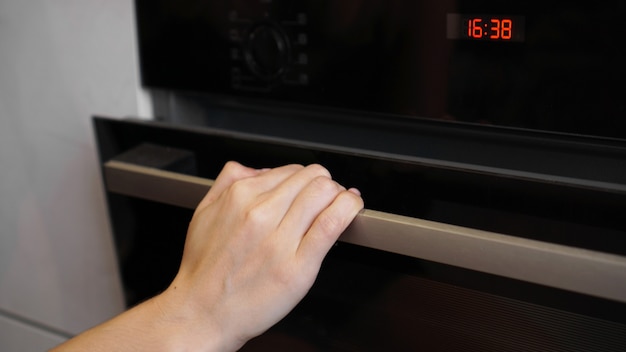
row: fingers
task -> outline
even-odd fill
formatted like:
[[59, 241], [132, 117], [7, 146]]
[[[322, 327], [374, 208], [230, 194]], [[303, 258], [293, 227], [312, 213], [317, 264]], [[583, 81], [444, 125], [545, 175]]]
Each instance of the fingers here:
[[312, 256], [312, 260], [321, 260], [336, 240], [364, 205], [358, 191], [346, 189], [331, 179], [331, 176], [327, 169], [319, 165], [310, 165], [306, 167], [299, 165], [289, 165], [272, 169], [259, 170], [246, 167], [236, 162], [228, 162], [216, 180], [213, 186], [199, 205], [198, 209], [205, 207], [215, 201], [226, 190], [239, 182], [245, 182], [234, 187], [239, 189], [236, 193], [244, 192], [246, 198], [253, 199], [262, 195], [260, 203], [256, 203], [256, 207], [261, 206], [261, 213], [270, 214], [265, 218], [264, 229], [278, 228], [278, 232], [289, 237], [282, 239], [289, 242], [305, 256]]
[[241, 180], [263, 175], [267, 173], [266, 177], [260, 178], [250, 187], [255, 190], [257, 194], [265, 192], [273, 188], [282, 181], [304, 167], [300, 165], [289, 165], [272, 169], [255, 169], [244, 166], [234, 161], [228, 161], [225, 165], [215, 181], [213, 185], [199, 204], [197, 208], [201, 209], [212, 203], [227, 189], [237, 182]]
[[359, 192], [353, 189], [346, 191], [341, 191], [326, 208], [321, 211], [316, 217], [306, 234], [304, 236], [299, 246], [297, 256], [307, 262], [301, 263], [306, 267], [317, 270], [323, 259], [335, 242], [356, 216], [363, 208], [364, 204]]
[[345, 188], [326, 176], [319, 176], [306, 180], [308, 183], [303, 185], [303, 189], [297, 194], [284, 218], [280, 224], [280, 231], [285, 233], [279, 235], [282, 237], [293, 237], [297, 239], [298, 245], [304, 235], [309, 229], [319, 214], [333, 202], [340, 192], [345, 191]]
[[[278, 227], [285, 220], [294, 222], [297, 224], [308, 221], [306, 218], [299, 218], [293, 215], [293, 210], [312, 209], [319, 211], [330, 203], [330, 199], [324, 200], [320, 195], [333, 193], [332, 197], [333, 199], [340, 187], [340, 186], [331, 180], [329, 171], [316, 163], [300, 169], [275, 187], [264, 201], [264, 207], [275, 214], [280, 214], [280, 216], [275, 218], [274, 226]], [[310, 224], [310, 222], [304, 228], [296, 226], [287, 228], [296, 229], [295, 233], [303, 234]], [[303, 198], [306, 200], [294, 204], [297, 198]], [[284, 219], [291, 212], [290, 219]], [[307, 204], [307, 199], [314, 203]], [[272, 177], [272, 175], [267, 175], [267, 177]]]
[[[253, 182], [252, 187], [254, 188], [255, 194], [261, 194], [275, 189], [285, 183], [289, 184], [288, 180], [296, 174], [297, 174], [306, 168], [302, 165], [292, 164], [267, 170], [254, 179], [249, 181]], [[295, 190], [284, 189], [284, 185], [283, 188], [279, 193], [284, 192], [292, 192]]]
[[[289, 237], [294, 238], [297, 245], [296, 249], [300, 247], [300, 242], [311, 238], [314, 243], [318, 241], [317, 237], [323, 237], [328, 238], [322, 243], [320, 252], [314, 257], [322, 258], [338, 237], [345, 229], [363, 206], [363, 201], [360, 196], [360, 192], [355, 189], [347, 190], [332, 179], [328, 170], [319, 165], [310, 165], [298, 173], [293, 175], [277, 188], [277, 195], [283, 194], [283, 207], [287, 207], [285, 215], [279, 226], [279, 236], [285, 241], [289, 241]], [[293, 188], [298, 192], [279, 192]], [[284, 194], [291, 194], [291, 197], [285, 197]]]

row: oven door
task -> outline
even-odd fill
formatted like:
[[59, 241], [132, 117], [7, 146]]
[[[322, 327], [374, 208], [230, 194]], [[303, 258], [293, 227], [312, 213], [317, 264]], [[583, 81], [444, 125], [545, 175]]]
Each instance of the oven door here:
[[622, 192], [564, 183], [434, 164], [399, 154], [384, 154], [355, 149], [202, 128], [192, 128], [147, 121], [94, 118], [105, 188], [128, 306], [164, 290], [175, 275], [182, 253], [186, 229], [193, 210], [227, 160], [235, 160], [253, 167], [270, 167], [291, 163], [326, 165], [338, 182], [361, 189], [367, 208], [358, 216], [326, 258], [318, 278], [308, 295], [285, 319], [242, 349], [253, 351], [299, 350], [340, 351], [407, 350], [450, 351], [547, 351], [551, 350], [626, 351], [626, 248], [620, 214], [626, 207], [626, 196]]

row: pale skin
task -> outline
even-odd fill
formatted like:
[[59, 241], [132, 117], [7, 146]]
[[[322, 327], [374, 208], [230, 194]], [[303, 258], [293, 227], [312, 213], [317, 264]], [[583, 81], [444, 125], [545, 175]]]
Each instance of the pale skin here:
[[319, 165], [289, 165], [272, 169], [259, 170], [246, 167], [234, 162], [228, 162], [213, 186], [195, 210], [187, 235], [183, 257], [177, 276], [164, 292], [110, 320], [81, 334], [52, 350], [55, 351], [236, 351], [250, 339], [263, 333], [290, 312], [309, 290], [318, 274], [322, 260], [341, 234], [363, 207], [363, 201], [358, 190], [345, 188], [332, 180], [330, 173]]

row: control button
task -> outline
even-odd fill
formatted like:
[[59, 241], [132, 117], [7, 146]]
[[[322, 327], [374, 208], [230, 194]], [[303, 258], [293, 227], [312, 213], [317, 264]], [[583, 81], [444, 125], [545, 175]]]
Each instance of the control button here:
[[304, 86], [308, 85], [309, 83], [309, 77], [308, 75], [303, 73], [299, 75], [299, 83]]
[[229, 39], [234, 42], [239, 41], [240, 39], [239, 31], [236, 29], [230, 29], [229, 32]]
[[298, 24], [302, 25], [306, 25], [308, 21], [308, 18], [306, 13], [299, 13], [297, 17], [297, 20]]
[[290, 53], [289, 42], [286, 36], [279, 27], [271, 23], [263, 23], [256, 26], [250, 31], [245, 44], [245, 59], [248, 66], [252, 72], [261, 78], [267, 80], [271, 80], [276, 78], [282, 74], [288, 65]]
[[307, 65], [308, 63], [308, 55], [305, 53], [300, 53], [298, 56], [298, 63], [302, 65]]
[[231, 60], [235, 61], [240, 59], [240, 49], [236, 48], [231, 48], [230, 54]]
[[298, 38], [297, 43], [303, 46], [304, 46], [308, 44], [308, 38], [306, 33], [300, 33], [299, 35], [298, 33]]

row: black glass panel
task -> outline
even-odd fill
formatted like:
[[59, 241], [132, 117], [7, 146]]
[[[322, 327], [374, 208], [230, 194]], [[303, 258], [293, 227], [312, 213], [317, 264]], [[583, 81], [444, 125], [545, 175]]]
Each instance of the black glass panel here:
[[[330, 252], [312, 289], [302, 302], [283, 320], [267, 332], [244, 346], [243, 351], [372, 351], [387, 350], [410, 351], [420, 350], [435, 351], [623, 351], [626, 347], [626, 305], [551, 288], [342, 243], [338, 243]], [[327, 149], [208, 130], [182, 128], [164, 124], [100, 119], [95, 120], [101, 160], [106, 161], [140, 144], [149, 143], [182, 149], [195, 153], [198, 176], [214, 178], [226, 160], [234, 159], [255, 167], [278, 165], [291, 162], [306, 163], [319, 162], [327, 166], [340, 182], [361, 187], [368, 208], [433, 219], [442, 218], [461, 225], [503, 229], [544, 240], [626, 254], [620, 218], [626, 196], [622, 194], [443, 168], [402, 160]], [[191, 211], [108, 193], [109, 204], [128, 302], [132, 305], [163, 290], [176, 272]]]
[[[270, 167], [293, 163], [307, 164], [320, 163], [328, 168], [336, 180], [342, 184], [359, 188], [363, 194], [367, 208], [375, 210], [448, 223], [550, 242], [626, 255], [626, 227], [621, 209], [626, 208], [626, 193], [602, 188], [592, 188], [555, 182], [551, 179], [532, 179], [430, 164], [401, 155], [377, 156], [354, 150], [344, 151], [317, 146], [205, 129], [176, 128], [172, 125], [102, 120], [101, 134], [108, 129], [115, 133], [118, 154], [144, 142], [194, 151], [198, 176], [215, 178], [227, 160], [235, 160], [253, 167]], [[116, 153], [105, 153], [103, 161], [115, 157]]]
[[174, 0], [166, 1], [136, 0], [142, 77], [144, 85], [178, 90], [224, 94], [240, 98], [259, 98], [282, 103], [294, 103], [328, 108], [380, 113], [379, 118], [390, 116], [434, 119], [492, 126], [502, 126], [621, 138], [626, 138], [626, 45], [626, 3], [622, 1], [464, 1], [458, 0], [336, 1], [324, 0], [224, 1]]
[[623, 307], [579, 296], [467, 271], [343, 244], [339, 244], [330, 253], [313, 288], [299, 306], [279, 324], [244, 347], [243, 351], [525, 351], [618, 351], [626, 346], [626, 327], [623, 320]]

